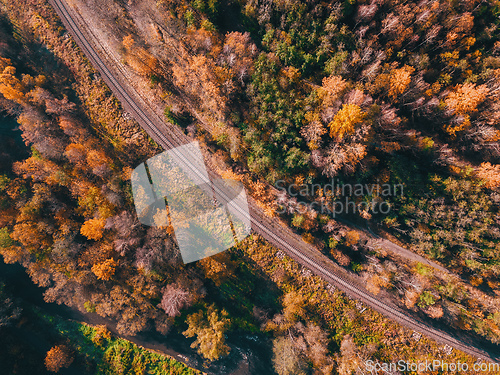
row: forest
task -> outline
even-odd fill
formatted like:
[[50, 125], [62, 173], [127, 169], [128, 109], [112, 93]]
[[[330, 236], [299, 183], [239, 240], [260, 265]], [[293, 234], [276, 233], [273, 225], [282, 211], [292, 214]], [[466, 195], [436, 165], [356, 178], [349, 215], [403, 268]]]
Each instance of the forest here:
[[[165, 120], [180, 127], [209, 150], [222, 176], [239, 179], [266, 213], [292, 228], [321, 253], [364, 281], [372, 295], [388, 295], [408, 311], [498, 349], [500, 341], [500, 194], [500, 71], [500, 2], [491, 0], [348, 0], [344, 1], [248, 0], [164, 0], [139, 2], [72, 0], [91, 21], [114, 32], [109, 44], [136, 78], [136, 84], [163, 107]], [[367, 359], [390, 362], [404, 357], [415, 362], [437, 357], [474, 363], [475, 359], [456, 350], [446, 351], [441, 345], [386, 318], [345, 295], [255, 234], [227, 252], [184, 266], [171, 228], [146, 227], [137, 220], [129, 181], [133, 168], [162, 150], [124, 109], [74, 42], [46, 0], [0, 0], [0, 105], [5, 121], [15, 119], [23, 137], [21, 143], [1, 134], [0, 189], [0, 252], [6, 264], [21, 263], [33, 282], [44, 289], [45, 302], [54, 302], [114, 321], [118, 335], [130, 336], [151, 331], [164, 337], [180, 335], [192, 346], [192, 355], [215, 373], [236, 358], [241, 337], [253, 336], [269, 354], [258, 359], [276, 374], [362, 374]], [[102, 374], [141, 373], [139, 361], [163, 364], [151, 373], [196, 373], [163, 359], [152, 359], [101, 327], [84, 326], [78, 330], [102, 349], [90, 359], [80, 337], [54, 345], [40, 365], [50, 371], [94, 361]], [[365, 202], [365, 210], [333, 218], [312, 209], [302, 210], [296, 194], [277, 190], [277, 186], [327, 185], [333, 178], [343, 184], [402, 185], [404, 193], [381, 197], [377, 188], [355, 198], [356, 203]], [[447, 269], [445, 273], [368, 243], [361, 226]], [[0, 330], [11, 330], [36, 312], [17, 306], [10, 294], [0, 287], [0, 299], [7, 301], [0, 311]], [[325, 198], [320, 189], [307, 197], [307, 203], [343, 198], [340, 190]], [[386, 215], [369, 208], [384, 200], [392, 207]], [[121, 345], [136, 356], [133, 366], [117, 347]], [[54, 323], [66, 336], [76, 328]]]

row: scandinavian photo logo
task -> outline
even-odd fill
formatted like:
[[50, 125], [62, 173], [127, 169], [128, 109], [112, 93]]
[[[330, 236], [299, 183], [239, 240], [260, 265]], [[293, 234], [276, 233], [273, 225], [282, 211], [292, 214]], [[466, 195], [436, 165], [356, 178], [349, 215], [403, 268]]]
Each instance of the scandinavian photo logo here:
[[296, 213], [303, 214], [309, 211], [315, 211], [321, 214], [330, 216], [333, 218], [341, 214], [354, 214], [359, 213], [362, 215], [379, 214], [388, 215], [392, 208], [389, 197], [404, 196], [404, 188], [403, 184], [390, 184], [377, 182], [373, 184], [349, 183], [344, 183], [339, 180], [332, 179], [326, 185], [318, 184], [288, 184], [283, 180], [277, 180], [274, 187], [278, 190], [277, 199], [277, 208], [276, 212], [279, 214], [298, 212]]
[[144, 225], [162, 227], [172, 226], [184, 263], [190, 263], [214, 255], [232, 247], [250, 234], [251, 224], [246, 192], [241, 182], [227, 179], [210, 179], [197, 141], [165, 151], [149, 159], [134, 169], [131, 180], [135, 208], [140, 222]]

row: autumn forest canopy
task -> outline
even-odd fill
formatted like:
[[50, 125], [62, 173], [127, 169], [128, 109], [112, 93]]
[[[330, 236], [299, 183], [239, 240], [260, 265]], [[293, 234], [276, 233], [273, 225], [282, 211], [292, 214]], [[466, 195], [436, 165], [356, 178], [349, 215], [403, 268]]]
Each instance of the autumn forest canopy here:
[[[134, 87], [162, 112], [163, 119], [199, 142], [211, 168], [225, 178], [238, 179], [264, 214], [294, 231], [322, 257], [352, 277], [372, 295], [392, 301], [416, 319], [429, 322], [497, 351], [500, 340], [500, 2], [492, 0], [347, 0], [343, 1], [253, 0], [145, 0], [140, 2], [72, 0], [99, 36], [108, 35], [107, 48], [113, 50]], [[117, 335], [153, 334], [187, 340], [194, 356], [215, 372], [235, 361], [246, 337], [253, 337], [263, 348], [262, 366], [278, 374], [357, 374], [366, 360], [397, 361], [402, 353], [415, 361], [442, 354], [439, 345], [426, 338], [415, 340], [412, 332], [354, 301], [254, 233], [229, 251], [188, 265], [183, 265], [172, 227], [148, 227], [137, 221], [129, 177], [136, 166], [162, 151], [119, 102], [73, 40], [46, 0], [0, 0], [0, 105], [5, 121], [15, 121], [23, 140], [17, 141], [7, 132], [0, 134], [0, 252], [6, 264], [21, 263], [33, 282], [43, 288], [44, 299], [107, 318], [116, 325]], [[142, 353], [128, 343], [113, 339], [104, 327], [79, 329], [100, 351], [70, 340], [54, 339], [41, 366], [50, 371], [77, 365], [101, 374], [137, 373], [159, 362], [157, 374], [190, 373], [191, 369]], [[356, 203], [365, 202], [365, 209], [334, 218], [312, 208], [302, 209], [298, 186], [324, 186], [332, 181], [373, 187], [352, 198]], [[0, 279], [0, 300], [7, 301], [0, 311], [0, 329], [14, 330], [29, 308], [19, 309]], [[341, 192], [312, 189], [305, 202], [323, 202], [342, 196]], [[372, 233], [413, 255], [396, 254], [370, 237]], [[385, 215], [370, 208], [384, 200], [391, 209]], [[400, 194], [381, 195], [385, 185], [401, 187]], [[465, 354], [454, 351], [448, 359], [471, 360]], [[440, 269], [430, 267], [414, 259], [433, 261]]]

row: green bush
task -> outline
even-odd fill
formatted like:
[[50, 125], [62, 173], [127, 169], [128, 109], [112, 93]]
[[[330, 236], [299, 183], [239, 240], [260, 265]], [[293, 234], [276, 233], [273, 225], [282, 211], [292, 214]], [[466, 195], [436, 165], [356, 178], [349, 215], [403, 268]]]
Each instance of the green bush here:
[[92, 313], [96, 312], [96, 305], [93, 303], [89, 301], [87, 301], [84, 303], [84, 307], [87, 312]]
[[13, 241], [7, 228], [6, 229], [5, 227], [0, 229], [0, 248], [7, 248], [13, 245]]
[[418, 305], [421, 308], [425, 308], [429, 306], [434, 305], [436, 301], [434, 296], [428, 291], [425, 291], [420, 295]]

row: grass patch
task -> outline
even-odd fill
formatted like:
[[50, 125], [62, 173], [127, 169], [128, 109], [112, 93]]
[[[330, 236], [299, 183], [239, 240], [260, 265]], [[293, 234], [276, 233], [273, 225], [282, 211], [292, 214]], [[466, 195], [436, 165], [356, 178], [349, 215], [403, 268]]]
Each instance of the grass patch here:
[[124, 339], [114, 337], [103, 327], [93, 327], [89, 325], [63, 319], [37, 312], [38, 317], [55, 328], [60, 334], [68, 339], [80, 358], [84, 360], [88, 369], [93, 368], [92, 374], [101, 375], [134, 375], [139, 374], [162, 375], [190, 375], [201, 374], [198, 370], [192, 369], [170, 357], [156, 353], [138, 346], [131, 342]]

